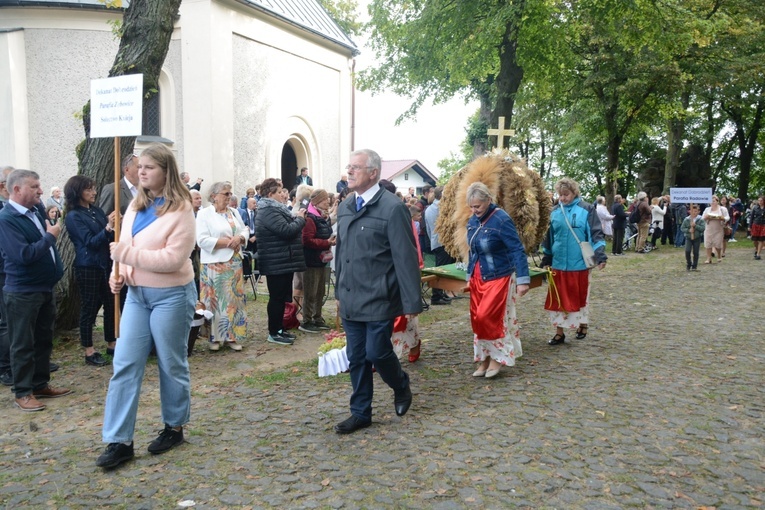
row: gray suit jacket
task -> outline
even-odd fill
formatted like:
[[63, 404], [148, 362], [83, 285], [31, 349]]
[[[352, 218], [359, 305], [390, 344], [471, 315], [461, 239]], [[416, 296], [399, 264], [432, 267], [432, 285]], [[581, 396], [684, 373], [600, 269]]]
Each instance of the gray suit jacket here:
[[340, 318], [362, 322], [389, 320], [404, 314], [420, 314], [422, 310], [420, 271], [416, 244], [409, 211], [395, 195], [382, 188], [364, 206], [361, 211], [357, 212], [355, 194], [351, 194], [338, 208], [338, 229], [335, 261], [336, 276], [335, 294], [340, 303]]
[[[98, 198], [98, 207], [102, 209], [106, 214], [107, 216], [114, 211], [114, 183], [104, 185]], [[120, 211], [123, 216], [130, 202], [133, 200], [133, 195], [125, 182], [124, 178], [120, 178]]]

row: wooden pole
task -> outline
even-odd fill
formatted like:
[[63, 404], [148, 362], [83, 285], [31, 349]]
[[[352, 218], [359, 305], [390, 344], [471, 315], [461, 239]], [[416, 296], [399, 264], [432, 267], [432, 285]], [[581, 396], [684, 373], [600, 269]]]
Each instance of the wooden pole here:
[[[115, 214], [114, 229], [114, 241], [119, 243], [121, 220], [120, 197], [121, 165], [120, 137], [114, 137], [114, 208]], [[114, 294], [114, 306], [115, 334], [115, 338], [119, 338], [120, 333], [121, 297], [121, 293]], [[119, 262], [114, 262], [114, 272], [115, 278], [119, 278], [120, 273], [119, 266]]]

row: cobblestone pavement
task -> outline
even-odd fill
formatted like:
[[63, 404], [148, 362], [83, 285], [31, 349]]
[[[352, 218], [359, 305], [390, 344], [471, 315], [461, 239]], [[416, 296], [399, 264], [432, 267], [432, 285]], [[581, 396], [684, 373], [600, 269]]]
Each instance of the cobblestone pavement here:
[[[336, 436], [331, 427], [347, 416], [350, 387], [347, 375], [318, 379], [314, 354], [319, 338], [300, 334], [304, 350], [267, 347], [260, 338], [241, 352], [200, 353], [192, 358], [193, 408], [184, 446], [154, 457], [145, 450], [160, 428], [156, 366], [147, 370], [136, 433], [136, 459], [113, 472], [104, 472], [93, 464], [103, 447], [99, 440], [103, 403], [110, 370], [83, 366], [76, 342], [60, 342], [53, 355], [64, 364], [52, 383], [76, 388], [74, 396], [47, 401], [47, 411], [27, 414], [14, 409], [10, 395], [0, 401], [0, 501], [8, 508], [178, 508], [193, 501], [197, 508], [583, 508], [756, 508], [762, 506], [765, 489], [763, 297], [765, 265], [752, 259], [751, 249], [732, 246], [725, 261], [687, 274], [681, 249], [664, 248], [647, 255], [630, 254], [610, 260], [607, 269], [593, 275], [591, 331], [586, 339], [551, 348], [545, 343], [554, 333], [542, 311], [545, 289], [534, 289], [519, 303], [524, 357], [494, 380], [474, 379], [467, 298], [424, 313], [421, 320], [425, 341], [421, 360], [405, 367], [411, 377], [415, 403], [404, 418], [395, 417], [391, 391], [377, 378], [373, 426], [348, 436]], [[259, 299], [251, 329], [263, 331], [263, 299]], [[260, 369], [272, 357], [282, 357], [281, 367]]]

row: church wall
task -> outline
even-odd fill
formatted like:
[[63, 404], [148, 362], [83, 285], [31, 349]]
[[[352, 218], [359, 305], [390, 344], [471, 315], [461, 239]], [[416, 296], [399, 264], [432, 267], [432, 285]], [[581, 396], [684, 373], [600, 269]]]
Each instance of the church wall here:
[[62, 187], [68, 178], [77, 172], [76, 146], [85, 138], [82, 121], [78, 116], [86, 102], [90, 99], [90, 79], [106, 77], [119, 44], [110, 32], [98, 32], [79, 30], [39, 29], [26, 29], [25, 34], [26, 42], [29, 121], [30, 167], [41, 175], [41, 181], [48, 197], [50, 188], [55, 185]]
[[269, 151], [279, 153], [288, 136], [296, 134], [303, 140], [309, 151], [308, 160], [298, 164], [307, 166], [316, 186], [332, 188], [341, 174], [341, 161], [348, 156], [339, 153], [341, 116], [340, 72], [323, 65], [240, 36], [234, 36], [233, 48], [236, 65], [234, 71], [234, 102], [237, 112], [234, 128], [234, 155], [235, 179], [241, 190], [268, 177], [280, 177], [279, 165], [269, 164]]

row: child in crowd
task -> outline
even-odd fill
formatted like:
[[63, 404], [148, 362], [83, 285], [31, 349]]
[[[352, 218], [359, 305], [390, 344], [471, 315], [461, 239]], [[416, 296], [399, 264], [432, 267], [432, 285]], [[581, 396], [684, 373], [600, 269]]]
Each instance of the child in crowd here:
[[684, 219], [680, 228], [685, 236], [685, 254], [687, 266], [687, 271], [696, 271], [699, 257], [700, 246], [706, 226], [704, 221], [699, 214], [699, 206], [696, 204], [691, 204], [690, 211], [690, 215]]
[[196, 340], [199, 336], [201, 327], [205, 324], [205, 321], [210, 321], [213, 317], [213, 313], [207, 310], [205, 306], [201, 301], [197, 301], [189, 334], [187, 348], [187, 355], [189, 356], [193, 355], [193, 351]]

